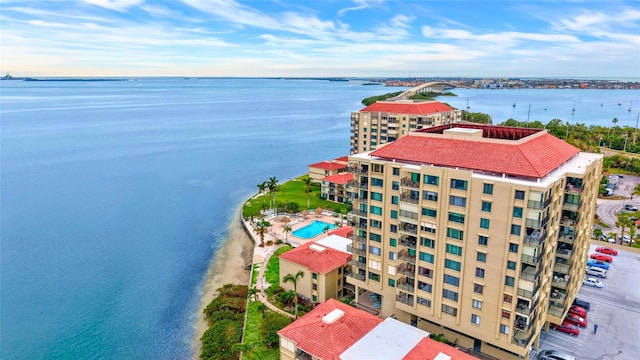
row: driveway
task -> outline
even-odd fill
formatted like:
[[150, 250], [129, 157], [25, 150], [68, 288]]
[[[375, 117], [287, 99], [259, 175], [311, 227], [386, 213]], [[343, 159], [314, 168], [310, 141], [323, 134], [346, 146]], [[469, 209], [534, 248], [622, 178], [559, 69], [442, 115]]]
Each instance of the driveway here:
[[600, 228], [606, 236], [611, 232], [619, 233], [619, 228], [614, 227], [617, 220], [617, 214], [623, 209], [625, 204], [631, 204], [640, 208], [640, 195], [632, 196], [633, 191], [640, 181], [640, 176], [625, 175], [620, 181], [618, 188], [614, 192], [614, 196], [609, 198], [598, 198], [597, 201], [596, 213], [598, 214], [600, 221], [609, 226], [608, 228], [596, 225], [594, 225], [594, 228]]

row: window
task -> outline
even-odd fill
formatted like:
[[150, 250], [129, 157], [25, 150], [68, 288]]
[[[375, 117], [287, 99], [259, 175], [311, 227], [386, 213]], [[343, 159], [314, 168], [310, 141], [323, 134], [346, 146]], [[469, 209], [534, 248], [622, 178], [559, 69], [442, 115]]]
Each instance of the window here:
[[372, 272], [369, 272], [369, 279], [374, 281], [379, 282], [380, 280], [380, 275]]
[[426, 299], [421, 297], [417, 297], [417, 302], [420, 306], [421, 305], [425, 306], [429, 308], [432, 306], [431, 300]]
[[377, 242], [381, 242], [381, 238], [382, 238], [380, 234], [370, 233], [369, 234], [369, 240]]
[[317, 279], [317, 273], [312, 273], [312, 277], [313, 279]]
[[418, 269], [418, 274], [425, 277], [429, 278], [433, 278], [433, 270], [431, 269], [425, 268], [421, 266], [419, 266]]
[[466, 205], [466, 199], [467, 198], [458, 196], [450, 195], [450, 205], [465, 207]]
[[524, 200], [524, 198], [525, 192], [520, 190], [516, 190], [515, 193], [515, 199], [518, 200]]
[[424, 232], [427, 232], [435, 234], [436, 232], [436, 225], [434, 224], [429, 223], [425, 222], [421, 222], [420, 226], [420, 230]]
[[379, 187], [383, 187], [383, 181], [382, 179], [374, 178], [372, 176], [371, 181], [371, 186]]
[[455, 179], [451, 179], [451, 188], [456, 189], [463, 190], [467, 190], [467, 184], [468, 182], [464, 180]]
[[512, 261], [507, 261], [507, 269], [512, 270], [516, 270], [516, 262]]
[[391, 200], [392, 204], [393, 204], [397, 205], [399, 202], [399, 197], [397, 196], [391, 196]]
[[434, 248], [435, 246], [435, 241], [431, 239], [422, 237], [420, 239], [420, 245], [424, 247], [430, 248]]
[[474, 292], [479, 294], [483, 294], [484, 285], [476, 283], [474, 283]]
[[317, 295], [312, 295], [312, 299], [314, 302], [318, 302], [316, 301], [318, 300]]
[[503, 301], [507, 303], [512, 303], [512, 297], [513, 299], [512, 295], [506, 294], [507, 293], [503, 294]]
[[381, 249], [378, 247], [373, 246], [369, 246], [369, 253], [380, 256], [381, 252]]
[[437, 192], [427, 191], [423, 191], [423, 200], [434, 201], [438, 201], [438, 194]]
[[398, 219], [398, 211], [396, 210], [391, 210], [391, 218], [394, 219]]
[[506, 276], [505, 277], [505, 285], [508, 286], [513, 287], [515, 282], [515, 281], [514, 277]]
[[491, 195], [493, 192], [493, 184], [487, 184], [485, 183], [483, 187], [483, 193], [486, 194]]
[[471, 317], [471, 321], [473, 324], [480, 325], [480, 316], [475, 314], [472, 314]]
[[453, 270], [460, 271], [461, 267], [461, 263], [453, 260], [447, 259], [445, 259], [445, 267]]
[[447, 237], [454, 239], [461, 240], [463, 240], [464, 236], [464, 231], [456, 229], [451, 228], [447, 228]]
[[514, 207], [513, 210], [513, 217], [518, 218], [522, 218], [523, 210], [523, 208], [519, 207]]
[[317, 290], [317, 285], [318, 284], [314, 283], [312, 285], [313, 290]]
[[397, 233], [397, 228], [398, 226], [394, 224], [390, 224], [390, 232], [393, 233]]
[[393, 181], [392, 184], [392, 190], [399, 190], [399, 182], [395, 181]]
[[430, 293], [432, 293], [432, 284], [421, 282], [423, 281], [419, 281], [418, 284], [418, 288], [423, 291]]
[[397, 245], [397, 239], [395, 238], [390, 238], [389, 241], [391, 247], [396, 247]]
[[462, 247], [450, 244], [446, 244], [446, 252], [452, 254], [460, 256], [462, 256]]
[[511, 234], [514, 235], [519, 236], [521, 233], [521, 226], [519, 225], [512, 224], [511, 227]]
[[484, 262], [486, 262], [487, 254], [483, 252], [477, 252], [477, 261]]
[[342, 268], [340, 268], [342, 267], [338, 268], [338, 274], [342, 274]]
[[482, 211], [487, 212], [491, 212], [491, 208], [492, 204], [491, 202], [483, 201], [482, 202]]
[[473, 298], [472, 307], [478, 309], [482, 309], [482, 301], [474, 299]]
[[371, 193], [371, 199], [374, 200], [378, 201], [382, 201], [383, 197], [382, 193], [372, 192]]
[[460, 214], [452, 212], [449, 212], [449, 221], [464, 224], [464, 218], [465, 218], [464, 214]]
[[393, 168], [392, 169], [393, 175], [395, 176], [399, 176], [400, 172], [400, 169], [395, 167]]
[[390, 251], [389, 254], [389, 259], [392, 260], [397, 260], [397, 253], [395, 252]]
[[395, 280], [390, 278], [389, 280], [388, 278], [388, 285], [392, 287], [395, 287]]
[[451, 275], [445, 274], [444, 273], [444, 278], [443, 278], [445, 283], [455, 286], [459, 286], [459, 278]]
[[434, 261], [434, 255], [422, 252], [419, 252], [419, 259], [426, 262], [433, 263]]
[[485, 270], [481, 268], [476, 268], [475, 275], [476, 277], [480, 278], [484, 278], [485, 276]]
[[518, 244], [512, 243], [510, 243], [509, 246], [509, 252], [516, 253], [518, 252]]
[[509, 335], [509, 326], [502, 324], [500, 324], [500, 333], [502, 334]]
[[439, 176], [425, 175], [424, 174], [423, 181], [425, 184], [434, 185], [439, 185]]
[[432, 217], [436, 217], [437, 215], [437, 211], [433, 209], [423, 208], [422, 209], [422, 215]]
[[479, 235], [478, 240], [478, 244], [480, 245], [487, 246], [488, 242], [488, 237], [483, 235]]
[[442, 312], [453, 316], [457, 316], [457, 309], [453, 307], [448, 305], [442, 304]]
[[378, 220], [372, 219], [370, 219], [369, 224], [369, 225], [371, 228], [380, 229], [382, 228], [382, 222]]
[[371, 205], [370, 208], [370, 212], [373, 214], [378, 215], [382, 215], [382, 208], [380, 207]]
[[490, 221], [489, 219], [481, 218], [480, 221], [480, 227], [484, 229], [489, 229], [490, 225]]
[[443, 297], [454, 301], [458, 301], [458, 293], [450, 290], [444, 289], [442, 295]]

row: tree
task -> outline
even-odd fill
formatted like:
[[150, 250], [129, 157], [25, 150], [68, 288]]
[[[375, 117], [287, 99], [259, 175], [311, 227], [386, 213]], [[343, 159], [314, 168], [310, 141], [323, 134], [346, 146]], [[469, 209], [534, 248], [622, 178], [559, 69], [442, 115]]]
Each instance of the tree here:
[[259, 331], [266, 346], [273, 348], [279, 345], [279, 335], [276, 333], [283, 328], [291, 323], [291, 319], [285, 316], [275, 312], [270, 311], [266, 314], [265, 318], [261, 322]]
[[275, 204], [274, 205], [275, 199], [275, 192], [277, 188], [277, 183], [278, 181], [276, 177], [270, 177], [268, 182], [267, 183], [267, 187], [269, 191], [270, 195], [270, 207], [273, 208]]
[[596, 228], [596, 230], [595, 228], [593, 232], [595, 237], [595, 238], [599, 239], [603, 234], [603, 233], [602, 229]]
[[[266, 182], [262, 182], [262, 183], [257, 185], [257, 186], [259, 190], [259, 194], [263, 194], [267, 187], [267, 186]], [[262, 198], [263, 202], [263, 207], [264, 205], [264, 195]]]
[[258, 289], [254, 286], [247, 290], [248, 297], [250, 301], [254, 301], [256, 298], [258, 293]]
[[254, 225], [254, 229], [256, 232], [260, 237], [261, 243], [260, 242], [260, 247], [264, 247], [264, 239], [265, 235], [268, 231], [269, 228], [271, 224], [268, 221], [264, 220], [260, 220]]
[[285, 224], [283, 228], [283, 230], [285, 234], [285, 243], [288, 244], [288, 233], [291, 233], [292, 229], [292, 227], [287, 224]]
[[621, 231], [620, 233], [620, 237], [623, 238], [625, 233], [625, 230], [633, 225], [633, 223], [629, 218], [628, 214], [626, 213], [619, 213], [617, 216], [617, 220], [615, 223], [615, 227], [620, 227]]
[[311, 208], [310, 207], [310, 202], [311, 184], [311, 180], [309, 177], [305, 177], [307, 178], [304, 178], [304, 182], [307, 196], [307, 209]]
[[299, 279], [304, 277], [304, 272], [300, 270], [294, 275], [290, 274], [290, 273], [284, 276], [283, 278], [283, 282], [290, 282], [293, 284], [294, 288], [295, 297], [294, 298], [294, 307], [295, 305], [294, 314], [296, 319], [297, 319], [297, 315], [298, 305], [299, 300], [297, 290], [297, 286]]

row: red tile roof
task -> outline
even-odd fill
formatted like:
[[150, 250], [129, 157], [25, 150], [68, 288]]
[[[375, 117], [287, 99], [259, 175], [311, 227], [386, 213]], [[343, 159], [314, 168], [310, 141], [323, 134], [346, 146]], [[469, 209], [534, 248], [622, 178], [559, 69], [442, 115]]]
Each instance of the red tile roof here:
[[326, 160], [324, 161], [309, 165], [309, 167], [313, 167], [318, 168], [325, 170], [335, 170], [342, 169], [347, 167], [347, 164], [333, 161], [328, 161]]
[[347, 238], [353, 234], [353, 230], [351, 226], [342, 226], [340, 227], [335, 229], [328, 232], [328, 235], [337, 235], [342, 237]]
[[[317, 358], [324, 360], [337, 360], [342, 353], [375, 327], [383, 321], [379, 318], [366, 312], [345, 304], [334, 299], [330, 299], [318, 305], [311, 311], [279, 331], [278, 334], [294, 342], [298, 348]], [[324, 323], [323, 317], [336, 309], [345, 312], [343, 316], [331, 324]]]
[[417, 344], [412, 350], [403, 357], [403, 360], [430, 360], [435, 358], [438, 354], [442, 353], [451, 357], [451, 360], [477, 360], [477, 358], [448, 345], [429, 338], [425, 338]]
[[352, 255], [348, 253], [320, 245], [316, 245], [326, 250], [319, 252], [309, 246], [316, 244], [313, 242], [308, 242], [304, 244], [284, 253], [279, 256], [280, 259], [284, 259], [288, 261], [305, 267], [314, 272], [324, 274], [328, 273], [338, 268], [338, 267], [346, 265], [351, 259]]
[[381, 112], [397, 114], [402, 114], [425, 115], [456, 110], [448, 105], [435, 101], [431, 102], [419, 102], [415, 103], [401, 102], [377, 102], [360, 110], [360, 112]]
[[341, 157], [340, 157], [333, 160], [335, 162], [349, 163], [348, 162], [348, 155], [346, 155]]
[[580, 152], [579, 149], [561, 140], [546, 132], [541, 131], [537, 133], [518, 140], [489, 139], [469, 137], [455, 137], [431, 134], [409, 134], [372, 152], [371, 156], [443, 166], [485, 171], [500, 174], [540, 178], [545, 176]]
[[329, 176], [328, 176], [322, 179], [322, 181], [326, 181], [331, 183], [340, 184], [345, 184], [350, 181], [353, 180], [353, 174], [349, 173], [341, 173]]

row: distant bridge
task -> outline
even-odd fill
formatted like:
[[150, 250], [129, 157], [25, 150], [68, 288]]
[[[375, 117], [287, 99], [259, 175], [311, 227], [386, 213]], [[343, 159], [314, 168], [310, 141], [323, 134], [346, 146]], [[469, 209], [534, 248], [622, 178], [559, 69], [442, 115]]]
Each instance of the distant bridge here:
[[397, 96], [388, 100], [404, 100], [418, 93], [429, 92], [438, 92], [443, 93], [444, 89], [448, 89], [457, 87], [456, 85], [448, 82], [429, 82], [417, 86], [408, 90]]

